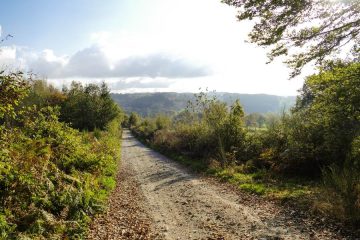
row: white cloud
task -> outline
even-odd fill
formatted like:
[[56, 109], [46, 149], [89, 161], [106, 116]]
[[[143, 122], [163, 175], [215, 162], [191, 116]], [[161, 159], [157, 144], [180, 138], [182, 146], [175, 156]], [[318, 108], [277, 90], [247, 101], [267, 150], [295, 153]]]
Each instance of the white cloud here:
[[159, 53], [160, 54], [156, 54], [145, 56], [136, 56], [127, 58], [117, 62], [113, 70], [114, 76], [125, 77], [140, 77], [138, 76], [154, 78], [160, 77], [173, 78], [191, 78], [195, 77], [206, 76], [210, 74], [210, 71], [204, 66], [199, 66], [193, 65], [187, 62], [183, 59], [176, 58], [168, 55]]
[[62, 71], [58, 77], [86, 77], [90, 78], [105, 77], [110, 77], [110, 64], [104, 53], [98, 47], [94, 46], [93, 47], [87, 48], [79, 51], [72, 56], [70, 58], [68, 62], [64, 67]]
[[26, 49], [11, 48], [7, 47], [3, 48], [0, 56], [0, 62], [11, 64], [20, 63], [25, 69], [41, 76], [52, 79], [71, 78], [87, 78], [91, 79], [104, 78], [131, 78], [136, 77], [155, 78], [190, 78], [204, 76], [209, 74], [208, 69], [204, 66], [193, 64], [189, 62], [185, 59], [176, 57], [169, 54], [160, 53], [149, 55], [133, 56], [112, 62], [101, 48], [97, 45], [93, 45], [92, 47], [86, 48], [77, 52], [73, 55], [69, 57], [65, 56], [57, 56], [51, 49], [46, 49], [39, 53]]
[[11, 67], [15, 67], [16, 59], [16, 47], [12, 46], [7, 46], [5, 47], [1, 47], [0, 50], [0, 68], [5, 68], [11, 66]]
[[45, 77], [49, 77], [58, 76], [62, 70], [67, 61], [68, 60], [64, 57], [59, 57], [55, 55], [53, 51], [49, 49], [46, 49], [41, 52], [42, 53], [28, 52], [28, 50], [22, 51], [21, 57], [19, 57], [22, 61], [24, 66], [27, 70], [39, 75], [40, 76]]

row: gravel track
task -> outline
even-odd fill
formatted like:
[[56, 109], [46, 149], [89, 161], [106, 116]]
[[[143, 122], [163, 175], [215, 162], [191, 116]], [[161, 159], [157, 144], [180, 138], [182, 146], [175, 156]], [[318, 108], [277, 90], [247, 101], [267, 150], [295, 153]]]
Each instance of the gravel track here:
[[339, 239], [330, 233], [312, 231], [311, 227], [291, 220], [291, 216], [287, 216], [273, 203], [266, 201], [257, 202], [228, 187], [192, 173], [177, 163], [144, 146], [131, 135], [129, 131], [125, 130], [123, 135], [122, 154], [122, 161], [118, 177], [118, 185], [110, 199], [108, 211], [94, 220], [89, 235], [89, 239], [220, 239], [292, 239]]

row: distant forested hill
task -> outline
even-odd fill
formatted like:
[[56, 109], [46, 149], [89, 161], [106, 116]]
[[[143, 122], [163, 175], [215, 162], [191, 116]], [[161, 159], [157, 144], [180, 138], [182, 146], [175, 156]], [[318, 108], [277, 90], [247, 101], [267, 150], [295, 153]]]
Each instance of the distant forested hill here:
[[[145, 93], [123, 94], [112, 94], [112, 98], [123, 107], [126, 112], [136, 112], [143, 116], [150, 116], [158, 113], [173, 114], [185, 109], [188, 101], [194, 99], [194, 93], [174, 93]], [[294, 96], [288, 97], [284, 97], [272, 95], [260, 94], [249, 94], [227, 93], [209, 93], [209, 95], [215, 94], [220, 101], [224, 101], [230, 106], [235, 100], [239, 99], [244, 108], [245, 112], [249, 114], [254, 112], [261, 113], [275, 112], [276, 113], [281, 112], [284, 108], [287, 109], [294, 105], [296, 97]]]

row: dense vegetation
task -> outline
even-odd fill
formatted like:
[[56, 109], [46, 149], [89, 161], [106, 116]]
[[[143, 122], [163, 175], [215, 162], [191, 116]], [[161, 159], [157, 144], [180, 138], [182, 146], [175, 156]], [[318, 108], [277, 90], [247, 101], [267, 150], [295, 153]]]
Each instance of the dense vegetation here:
[[360, 63], [334, 63], [313, 76], [308, 77], [292, 111], [267, 123], [266, 128], [245, 128], [246, 119], [243, 109], [237, 100], [230, 108], [224, 103], [203, 93], [196, 95], [196, 101], [192, 102], [185, 111], [171, 119], [163, 115], [141, 119], [135, 112], [128, 117], [128, 124], [136, 135], [154, 147], [201, 170], [205, 170], [237, 185], [242, 189], [261, 194], [267, 194], [273, 197], [288, 198], [300, 200], [308, 199], [307, 206], [311, 205], [313, 209], [344, 221], [356, 224], [360, 224], [360, 74]]
[[[0, 72], [0, 79], [0, 229], [0, 239], [76, 239], [83, 238], [92, 215], [104, 208], [104, 202], [110, 190], [114, 188], [115, 184], [114, 176], [119, 158], [121, 129], [120, 124], [122, 117], [120, 109], [111, 101], [109, 92], [104, 85], [100, 87], [90, 85], [83, 87], [75, 82], [69, 90], [60, 91], [48, 85], [43, 81], [34, 81], [22, 73], [10, 73]], [[84, 122], [82, 117], [78, 116], [80, 109], [83, 115], [97, 117], [100, 113], [104, 118], [94, 122]], [[97, 104], [97, 108], [81, 106], [85, 99], [91, 103]], [[80, 132], [70, 127], [71, 125], [77, 128], [91, 130], [98, 128], [93, 132]]]
[[[172, 115], [178, 113], [186, 108], [188, 101], [194, 101], [194, 96], [190, 93], [135, 93], [133, 94], [112, 94], [112, 98], [123, 107], [127, 113], [135, 112], [143, 116], [153, 116], [157, 114], [161, 114]], [[284, 97], [262, 94], [249, 94], [227, 93], [209, 93], [209, 95], [214, 96], [221, 101], [225, 102], [229, 105], [231, 105], [239, 98], [247, 114], [256, 113], [264, 114], [269, 113], [279, 113], [286, 109], [288, 109], [295, 104], [296, 97]]]

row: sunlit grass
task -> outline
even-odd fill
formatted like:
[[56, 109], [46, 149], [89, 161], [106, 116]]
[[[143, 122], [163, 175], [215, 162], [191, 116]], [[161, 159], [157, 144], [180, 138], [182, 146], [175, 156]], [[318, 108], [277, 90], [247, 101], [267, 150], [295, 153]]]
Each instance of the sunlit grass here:
[[280, 200], [302, 198], [300, 197], [308, 196], [315, 192], [317, 187], [316, 184], [317, 183], [304, 181], [304, 179], [297, 179], [275, 178], [271, 176], [265, 171], [258, 171], [254, 173], [248, 173], [236, 172], [235, 168], [230, 168], [220, 169], [212, 168], [207, 170], [207, 174], [214, 176], [222, 181], [227, 182], [236, 186], [240, 189], [250, 193], [254, 193], [258, 195], [262, 195]]

